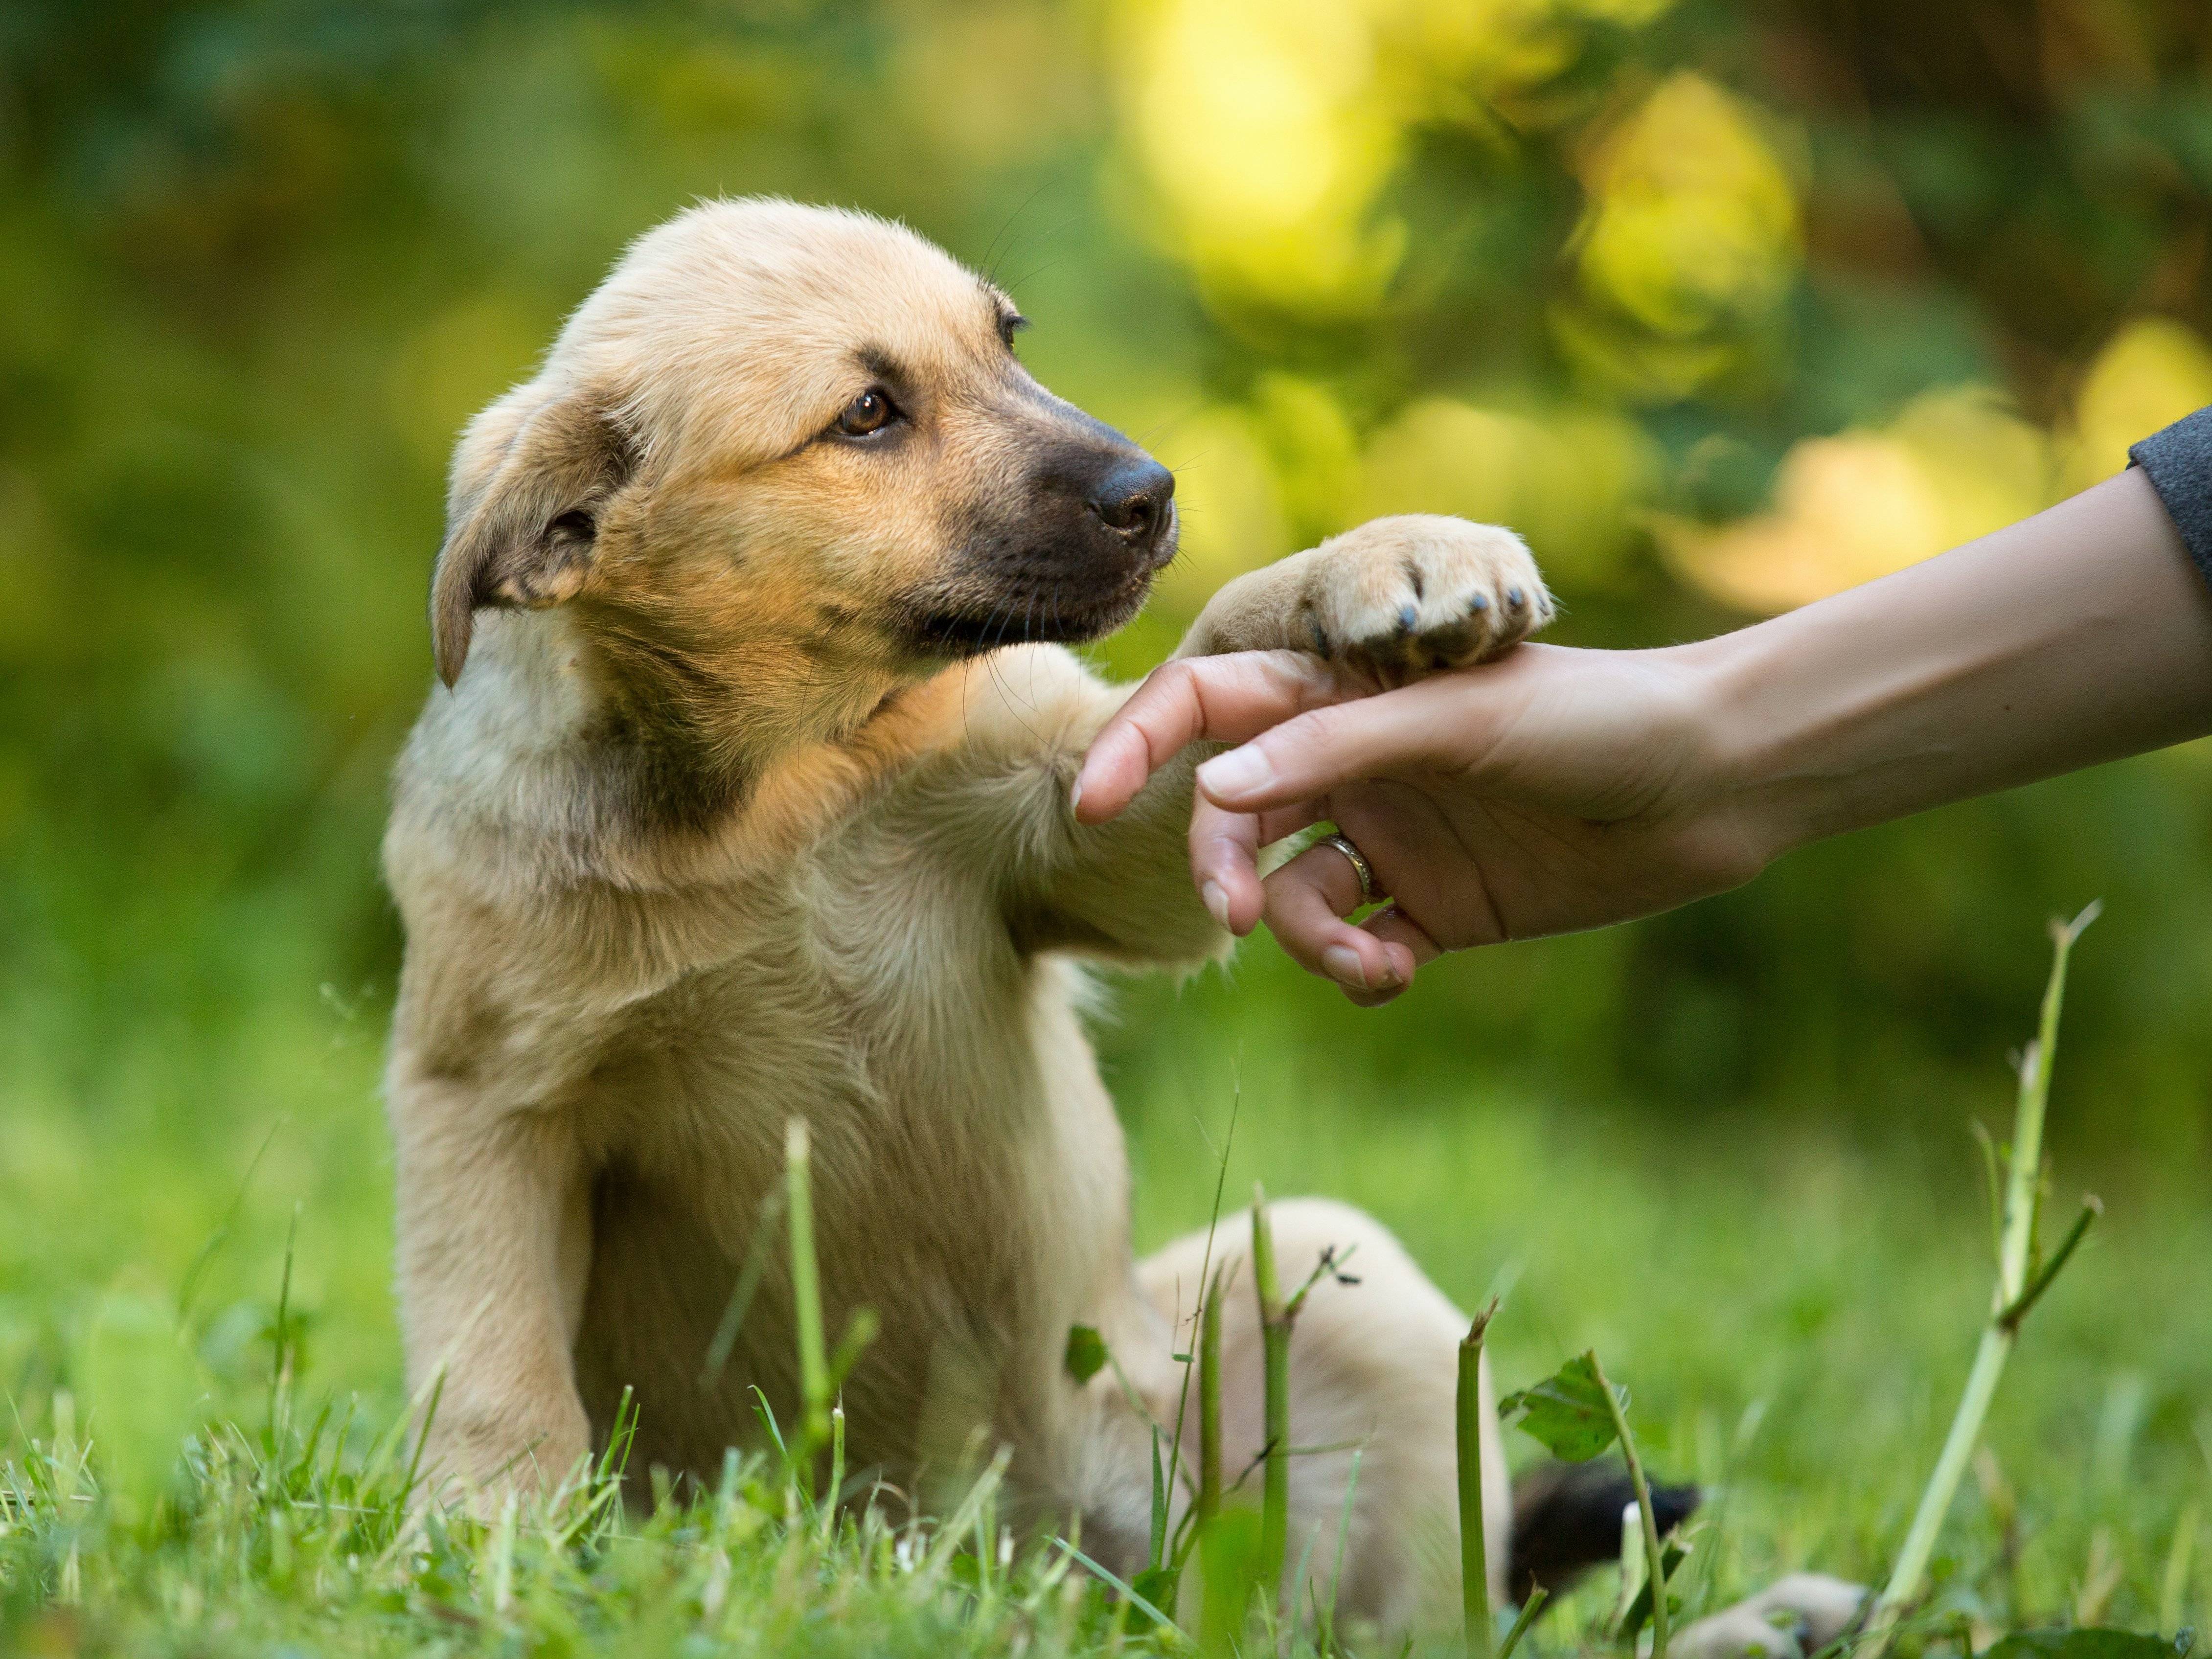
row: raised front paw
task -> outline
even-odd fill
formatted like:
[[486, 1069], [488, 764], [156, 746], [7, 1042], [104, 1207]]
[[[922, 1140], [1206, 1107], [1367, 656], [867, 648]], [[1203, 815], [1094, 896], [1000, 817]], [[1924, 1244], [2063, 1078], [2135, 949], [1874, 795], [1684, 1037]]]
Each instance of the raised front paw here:
[[1437, 670], [1466, 666], [1498, 655], [1553, 619], [1556, 609], [1532, 557], [1520, 538], [1504, 529], [1447, 516], [1417, 514], [1376, 519], [1226, 585], [1206, 606], [1178, 655], [1285, 649], [1318, 653], [1387, 684], [1398, 684]]
[[1510, 531], [1446, 516], [1418, 514], [1378, 518], [1332, 538], [1297, 560], [1304, 566], [1297, 624], [1308, 637], [1297, 644], [1392, 684], [1486, 660], [1523, 640], [1552, 619], [1555, 607], [1526, 544]]

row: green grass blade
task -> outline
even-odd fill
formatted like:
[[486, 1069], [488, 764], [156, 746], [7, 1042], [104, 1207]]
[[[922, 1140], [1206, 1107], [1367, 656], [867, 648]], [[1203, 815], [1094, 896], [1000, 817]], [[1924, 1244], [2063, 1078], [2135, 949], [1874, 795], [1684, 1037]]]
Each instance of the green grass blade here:
[[1494, 1300], [1478, 1311], [1458, 1351], [1455, 1407], [1455, 1449], [1465, 1644], [1468, 1659], [1491, 1659], [1494, 1637], [1489, 1595], [1481, 1448], [1483, 1417], [1480, 1378], [1485, 1334], [1498, 1309]]

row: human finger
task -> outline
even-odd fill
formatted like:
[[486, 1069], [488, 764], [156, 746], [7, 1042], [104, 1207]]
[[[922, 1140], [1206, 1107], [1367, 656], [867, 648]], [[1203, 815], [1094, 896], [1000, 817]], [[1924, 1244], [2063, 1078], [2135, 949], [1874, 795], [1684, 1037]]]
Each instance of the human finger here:
[[1357, 871], [1341, 851], [1324, 842], [1310, 848], [1267, 878], [1266, 884], [1266, 921], [1284, 951], [1310, 971], [1334, 980], [1356, 1001], [1385, 1000], [1409, 981], [1415, 966], [1412, 952], [1402, 942], [1390, 943], [1343, 920], [1364, 901]]
[[1384, 942], [1386, 945], [1403, 945], [1416, 969], [1443, 954], [1443, 947], [1395, 901], [1364, 920], [1360, 927]]
[[1200, 766], [1196, 775], [1199, 791], [1217, 805], [1250, 812], [1324, 795], [1343, 782], [1441, 760], [1447, 747], [1458, 744], [1468, 714], [1468, 683], [1481, 669], [1436, 676], [1407, 687], [1352, 701], [1328, 703], [1289, 718]]
[[1304, 653], [1279, 650], [1174, 660], [1154, 670], [1093, 738], [1073, 788], [1076, 817], [1085, 824], [1104, 822], [1121, 811], [1151, 775], [1188, 744], [1201, 739], [1239, 743], [1284, 720], [1356, 693], [1357, 690], [1322, 660]]
[[1308, 802], [1261, 814], [1231, 813], [1198, 797], [1194, 801], [1188, 842], [1193, 881], [1211, 915], [1224, 927], [1239, 937], [1248, 935], [1261, 919], [1266, 898], [1256, 866], [1259, 849], [1311, 824], [1322, 815], [1318, 803]]

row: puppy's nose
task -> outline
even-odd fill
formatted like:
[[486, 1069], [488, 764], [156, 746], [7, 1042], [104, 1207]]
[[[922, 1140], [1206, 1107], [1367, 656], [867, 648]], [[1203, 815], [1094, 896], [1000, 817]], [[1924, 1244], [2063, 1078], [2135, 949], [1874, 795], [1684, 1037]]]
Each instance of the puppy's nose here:
[[1115, 463], [1099, 478], [1086, 503], [1106, 526], [1140, 551], [1151, 553], [1159, 547], [1170, 514], [1175, 481], [1173, 474], [1149, 457], [1139, 456]]

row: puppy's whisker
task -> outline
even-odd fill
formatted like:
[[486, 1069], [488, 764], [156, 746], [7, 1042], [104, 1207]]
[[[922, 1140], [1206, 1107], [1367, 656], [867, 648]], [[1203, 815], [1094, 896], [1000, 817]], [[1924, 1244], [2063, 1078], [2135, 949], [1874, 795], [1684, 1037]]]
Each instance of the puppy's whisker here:
[[1153, 438], [1164, 434], [1202, 410], [1205, 406], [1204, 401], [1194, 401], [1178, 411], [1164, 417], [1142, 431], [1133, 433], [1132, 437], [1144, 447], [1152, 448]]
[[[1037, 596], [1033, 592], [1024, 602], [1022, 637], [1025, 641], [1035, 637], [1031, 626]], [[1038, 705], [1033, 694], [1036, 669], [1033, 659], [1030, 665], [1031, 691], [1020, 696], [1018, 700], [1025, 708], [1034, 714]], [[1023, 717], [1022, 723], [1024, 730], [1036, 740], [1042, 741], [1042, 735], [1030, 720]], [[1017, 701], [1009, 681], [1006, 688], [1010, 702]]]
[[1030, 281], [1063, 262], [1065, 256], [1059, 256], [1032, 270], [1006, 285], [1011, 292], [1019, 289]]
[[[1030, 240], [1036, 241], [1048, 241], [1078, 222], [1082, 216], [1075, 214]], [[1022, 276], [1002, 285], [1010, 294], [1036, 276], [1066, 257], [1062, 255]], [[1021, 243], [1011, 240], [1001, 258], [1011, 259]]]
[[994, 236], [987, 247], [983, 261], [987, 279], [998, 286], [999, 258], [1011, 257], [1018, 244], [1010, 239], [1003, 253], [999, 252], [999, 243], [1002, 238], [1007, 238], [1020, 218], [1036, 200], [1056, 179], [1049, 177], [1038, 185], [1008, 217]]

